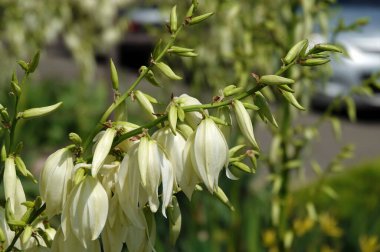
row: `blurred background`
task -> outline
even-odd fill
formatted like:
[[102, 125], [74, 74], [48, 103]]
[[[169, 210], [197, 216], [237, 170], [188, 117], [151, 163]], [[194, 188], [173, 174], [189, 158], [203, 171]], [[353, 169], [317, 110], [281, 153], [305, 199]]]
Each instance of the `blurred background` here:
[[[334, 57], [330, 64], [315, 68], [295, 68], [287, 75], [297, 80], [296, 95], [308, 112], [293, 112], [291, 127], [309, 129], [311, 136], [294, 171], [288, 198], [288, 227], [292, 232], [291, 245], [292, 251], [380, 251], [380, 96], [380, 4], [370, 0], [254, 0], [210, 0], [200, 1], [199, 13], [214, 11], [215, 15], [204, 24], [187, 29], [180, 35], [177, 44], [195, 49], [199, 56], [195, 58], [179, 58], [169, 54], [167, 61], [184, 79], [178, 83], [162, 79], [163, 88], [154, 87], [144, 82], [140, 88], [166, 105], [172, 93], [177, 96], [184, 93], [199, 97], [204, 102], [208, 102], [226, 85], [233, 84], [244, 87], [250, 84], [250, 73], [273, 74], [281, 65], [281, 59], [296, 42], [306, 38], [313, 43], [336, 43], [344, 48], [345, 54]], [[23, 127], [24, 154], [27, 164], [37, 175], [48, 154], [68, 143], [67, 134], [74, 131], [85, 136], [98, 120], [104, 109], [113, 100], [109, 72], [109, 58], [113, 59], [118, 69], [121, 90], [126, 90], [136, 77], [140, 66], [149, 64], [151, 52], [159, 39], [169, 37], [166, 26], [171, 8], [176, 3], [179, 16], [183, 16], [190, 1], [77, 0], [43, 1], [0, 0], [0, 100], [2, 105], [10, 104], [9, 85], [13, 71], [20, 73], [16, 61], [30, 59], [37, 50], [41, 51], [40, 66], [28, 81], [22, 103], [23, 107], [45, 106], [63, 100], [64, 106], [51, 116], [28, 122]], [[166, 222], [157, 216], [159, 237], [157, 244], [157, 251], [281, 251], [275, 245], [278, 238], [271, 221], [273, 206], [272, 182], [266, 169], [275, 163], [271, 158], [277, 137], [256, 115], [252, 115], [255, 125], [255, 134], [264, 154], [259, 158], [257, 174], [242, 175], [240, 181], [228, 181], [221, 175], [221, 186], [229, 197], [236, 210], [232, 212], [211, 195], [195, 193], [190, 203], [182, 194], [178, 195], [183, 217], [182, 230], [175, 249], [169, 245]], [[269, 89], [263, 94], [271, 103], [272, 112], [280, 117], [283, 112], [276, 93]], [[128, 121], [139, 123], [144, 121], [133, 104], [129, 104]], [[28, 184], [29, 196], [38, 194], [36, 184]], [[318, 214], [318, 222], [310, 218], [310, 203]], [[238, 136], [233, 135], [230, 142], [239, 142]], [[327, 171], [327, 175], [318, 173], [318, 169]]]

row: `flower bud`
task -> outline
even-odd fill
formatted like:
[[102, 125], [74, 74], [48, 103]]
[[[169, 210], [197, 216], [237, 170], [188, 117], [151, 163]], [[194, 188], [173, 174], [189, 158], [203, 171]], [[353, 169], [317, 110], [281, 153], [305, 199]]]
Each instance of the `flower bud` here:
[[26, 119], [35, 118], [46, 115], [52, 112], [58, 108], [59, 108], [62, 103], [63, 102], [60, 102], [53, 105], [44, 107], [28, 109], [22, 112], [19, 112], [17, 116], [19, 118]]
[[80, 146], [82, 142], [82, 140], [80, 136], [77, 134], [72, 132], [70, 133], [69, 134], [69, 140], [75, 144], [75, 145]]
[[117, 91], [118, 89], [119, 91], [119, 83], [118, 74], [115, 66], [111, 58], [110, 60], [110, 67], [111, 77], [113, 89]]
[[265, 76], [261, 76], [259, 80], [259, 83], [267, 85], [287, 85], [294, 84], [295, 82], [294, 80], [280, 76], [276, 75], [263, 75]]
[[191, 25], [197, 24], [207, 19], [213, 15], [215, 13], [211, 12], [209, 13], [208, 13], [194, 17], [192, 17], [188, 23]]
[[331, 44], [316, 44], [308, 53], [309, 55], [321, 52], [325, 52], [326, 51], [342, 53], [343, 51], [342, 49], [335, 45]]
[[19, 97], [21, 94], [21, 89], [19, 85], [14, 81], [11, 81], [11, 86], [12, 90], [16, 95], [17, 96]]
[[308, 46], [308, 40], [304, 39], [305, 40], [300, 41], [293, 46], [289, 51], [285, 57], [284, 56], [283, 62], [287, 65], [292, 62], [298, 57], [300, 53], [304, 48]]
[[177, 29], [177, 20], [176, 5], [172, 8], [170, 16], [170, 31], [171, 33], [175, 33]]
[[280, 91], [286, 100], [291, 104], [298, 109], [303, 110], [305, 110], [305, 108], [301, 105], [299, 103], [296, 99], [293, 94], [282, 90], [280, 90]]
[[183, 53], [194, 52], [194, 49], [181, 47], [175, 46], [171, 46], [168, 50], [169, 53]]
[[181, 80], [182, 78], [174, 73], [172, 69], [166, 64], [162, 62], [156, 62], [155, 65], [161, 72], [169, 78], [173, 80]]
[[252, 146], [258, 149], [260, 149], [259, 148], [256, 141], [254, 136], [252, 122], [249, 114], [242, 104], [243, 103], [238, 100], [234, 100], [233, 102], [233, 106], [238, 124], [240, 130], [246, 139], [250, 142]]
[[136, 98], [139, 103], [143, 108], [144, 110], [148, 112], [149, 116], [153, 119], [156, 119], [156, 116], [154, 114], [154, 109], [151, 103], [147, 97], [140, 91], [138, 90], [134, 92], [134, 94]]
[[105, 161], [105, 160], [111, 149], [114, 138], [116, 134], [116, 130], [112, 128], [107, 128], [107, 129], [100, 139], [96, 146], [93, 157], [92, 164], [91, 173], [93, 177], [96, 177], [100, 168], [102, 167]]
[[299, 63], [300, 65], [305, 66], [313, 66], [322, 65], [327, 63], [330, 62], [330, 59], [322, 58], [311, 58], [309, 59], [301, 60]]
[[195, 133], [193, 145], [191, 149], [191, 160], [196, 172], [210, 192], [213, 193], [218, 187], [218, 180], [219, 174], [223, 167], [228, 165], [228, 146], [223, 134], [216, 125], [213, 120], [209, 118], [205, 118], [199, 125]]
[[242, 87], [238, 87], [235, 85], [230, 85], [228, 86], [223, 89], [223, 93], [225, 97], [231, 96], [238, 93], [242, 92], [243, 88]]
[[176, 104], [172, 102], [169, 106], [168, 117], [170, 129], [171, 129], [174, 135], [176, 135], [176, 133], [177, 117], [178, 117], [177, 112], [178, 111], [177, 108]]
[[33, 73], [36, 69], [39, 63], [40, 55], [40, 51], [37, 51], [32, 60], [28, 65], [28, 73]]
[[71, 189], [72, 183], [72, 172], [74, 167], [72, 154], [70, 150], [66, 148], [63, 148], [50, 155], [46, 161], [40, 175], [40, 182], [39, 186], [40, 192], [42, 198], [46, 203], [46, 212], [49, 217], [51, 217], [57, 214], [61, 213], [67, 197]]

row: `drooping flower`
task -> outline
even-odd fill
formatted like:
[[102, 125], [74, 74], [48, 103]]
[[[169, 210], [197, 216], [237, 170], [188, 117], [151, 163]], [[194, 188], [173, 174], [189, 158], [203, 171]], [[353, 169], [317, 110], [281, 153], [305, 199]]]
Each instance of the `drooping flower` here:
[[182, 135], [178, 133], [175, 136], [169, 127], [164, 127], [153, 134], [152, 138], [156, 140], [160, 146], [165, 146], [165, 150], [169, 160], [172, 163], [175, 176], [175, 189], [178, 190], [177, 183], [181, 188], [183, 184], [182, 180], [184, 169], [184, 165], [183, 158], [182, 154], [186, 143], [186, 141]]
[[72, 185], [72, 171], [74, 167], [73, 161], [73, 157], [71, 152], [67, 147], [62, 149], [58, 150], [49, 156], [41, 172], [40, 177], [40, 193], [42, 198], [46, 203], [46, 212], [49, 217], [51, 217], [62, 212], [64, 204], [71, 189]]
[[90, 241], [86, 243], [86, 248], [83, 244], [73, 233], [69, 232], [65, 235], [64, 236], [62, 228], [59, 228], [56, 234], [52, 243], [51, 251], [56, 252], [66, 252], [81, 251], [96, 252], [100, 252], [100, 245], [99, 240]]
[[192, 147], [190, 152], [191, 156], [191, 160], [196, 172], [210, 192], [213, 193], [218, 187], [218, 180], [219, 174], [223, 167], [228, 165], [228, 146], [223, 134], [211, 118], [205, 118], [199, 125], [195, 132]]
[[147, 194], [150, 208], [152, 212], [156, 212], [159, 206], [158, 192], [158, 188], [162, 180], [162, 214], [166, 217], [165, 209], [169, 205], [171, 198], [173, 189], [174, 179], [173, 168], [171, 163], [162, 149], [157, 143], [156, 141], [147, 137], [141, 137], [138, 150], [138, 162], [141, 179], [142, 188], [143, 187]]
[[104, 227], [107, 218], [109, 201], [105, 190], [99, 181], [95, 178], [88, 176], [84, 180], [74, 187], [70, 194], [61, 217], [62, 229], [66, 240], [68, 235], [72, 232], [75, 236], [83, 245], [85, 248], [90, 243], [98, 238]]

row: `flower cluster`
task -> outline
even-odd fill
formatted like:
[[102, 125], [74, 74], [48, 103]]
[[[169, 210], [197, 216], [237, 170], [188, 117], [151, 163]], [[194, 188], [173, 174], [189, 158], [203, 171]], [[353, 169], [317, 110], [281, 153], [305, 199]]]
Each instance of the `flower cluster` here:
[[[194, 111], [184, 112], [183, 107], [202, 104], [196, 99], [185, 94], [178, 97], [174, 97], [168, 107], [168, 120], [150, 135], [148, 130], [119, 142], [115, 141], [121, 136], [140, 127], [128, 122], [110, 122], [94, 139], [94, 146], [91, 162], [86, 162], [74, 152], [79, 147], [73, 145], [59, 150], [49, 156], [41, 173], [40, 182], [40, 191], [42, 199], [46, 202], [46, 214], [50, 217], [61, 213], [61, 224], [53, 242], [52, 248], [69, 250], [73, 248], [97, 252], [99, 245], [98, 237], [101, 236], [105, 251], [119, 251], [125, 242], [130, 251], [153, 250], [155, 235], [155, 226], [152, 214], [156, 213], [160, 207], [163, 216], [180, 213], [178, 204], [174, 195], [181, 191], [190, 199], [195, 189], [202, 185], [225, 202], [229, 200], [218, 185], [219, 174], [225, 167], [228, 177], [235, 177], [228, 168], [231, 154], [224, 135], [220, 127], [226, 126], [217, 124], [207, 111]], [[253, 147], [257, 146], [253, 136], [252, 124], [248, 113], [240, 101], [236, 100], [233, 104], [238, 124], [244, 135]], [[171, 107], [175, 107], [175, 121]]]

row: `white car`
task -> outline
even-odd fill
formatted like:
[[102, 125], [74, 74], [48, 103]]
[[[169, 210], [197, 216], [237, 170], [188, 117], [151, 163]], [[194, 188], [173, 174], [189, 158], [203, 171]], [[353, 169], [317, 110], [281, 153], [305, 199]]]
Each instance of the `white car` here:
[[[332, 76], [326, 84], [321, 86], [320, 90], [314, 98], [313, 105], [318, 108], [324, 108], [337, 96], [347, 94], [354, 87], [360, 85], [371, 76], [380, 73], [380, 2], [371, 0], [354, 1], [344, 0], [340, 0], [338, 7], [334, 12], [338, 15], [332, 19], [332, 26], [336, 27], [340, 19], [343, 19], [345, 24], [351, 24], [360, 18], [367, 17], [370, 23], [354, 31], [343, 32], [338, 34], [335, 42], [344, 46], [350, 57], [339, 57], [332, 60], [331, 65], [333, 72]], [[380, 109], [380, 86], [370, 82], [368, 86], [373, 90], [373, 96], [361, 95], [354, 95], [354, 100], [358, 110]], [[380, 83], [380, 77], [376, 82]]]

